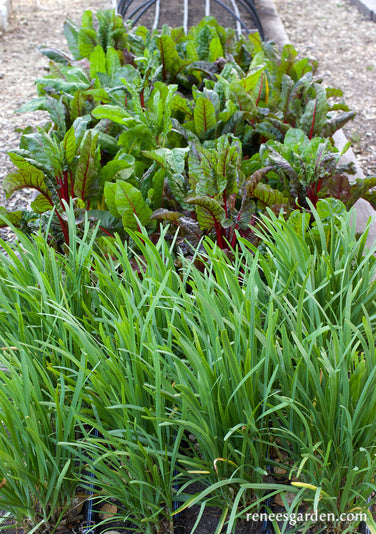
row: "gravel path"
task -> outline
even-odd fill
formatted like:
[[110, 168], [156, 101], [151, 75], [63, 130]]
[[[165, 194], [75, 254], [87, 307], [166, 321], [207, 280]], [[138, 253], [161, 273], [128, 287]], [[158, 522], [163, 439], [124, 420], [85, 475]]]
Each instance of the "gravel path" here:
[[357, 113], [356, 119], [344, 127], [345, 135], [352, 141], [354, 151], [366, 176], [376, 173], [376, 23], [366, 18], [347, 0], [274, 0], [276, 6], [290, 40], [296, 48], [301, 56], [308, 56], [319, 61], [319, 76], [323, 78], [326, 84], [343, 90], [346, 103]]

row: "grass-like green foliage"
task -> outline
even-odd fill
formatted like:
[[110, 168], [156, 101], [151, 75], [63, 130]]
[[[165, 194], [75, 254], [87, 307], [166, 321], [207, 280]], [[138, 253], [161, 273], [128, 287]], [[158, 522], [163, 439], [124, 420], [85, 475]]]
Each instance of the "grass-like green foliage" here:
[[77, 423], [76, 416], [80, 412], [83, 399], [82, 394], [86, 377], [84, 370], [86, 359], [82, 355], [80, 363], [81, 367], [78, 371], [71, 370], [65, 377], [56, 367], [56, 362], [46, 361], [48, 349], [21, 344], [15, 337], [13, 347], [2, 347], [0, 379], [0, 396], [1, 430], [0, 435], [1, 507], [11, 513], [12, 517], [28, 532], [50, 530], [61, 522], [70, 513], [74, 513], [73, 501], [81, 468], [77, 463], [76, 453], [63, 446], [64, 442], [75, 440]]
[[[320, 512], [344, 512], [367, 509], [375, 478], [376, 352], [374, 341], [376, 292], [374, 251], [365, 251], [365, 235], [357, 239], [351, 221], [355, 214], [341, 211], [341, 205], [324, 201], [310, 213], [294, 212], [288, 221], [271, 213], [261, 219], [264, 247], [262, 254], [242, 239], [231, 260], [209, 239], [194, 253], [194, 261], [174, 256], [175, 245], [162, 237], [153, 245], [146, 233], [131, 232], [132, 248], [120, 239], [108, 241], [105, 254], [92, 247], [95, 237], [89, 229], [83, 239], [77, 237], [73, 211], [67, 210], [71, 242], [66, 257], [55, 252], [40, 233], [29, 240], [19, 233], [19, 244], [4, 244], [10, 256], [0, 256], [1, 324], [2, 363], [10, 369], [1, 373], [0, 417], [4, 425], [0, 442], [0, 506], [28, 525], [53, 527], [74, 494], [76, 485], [90, 484], [82, 469], [95, 469], [97, 500], [119, 499], [118, 516], [132, 520], [142, 532], [151, 534], [172, 523], [174, 502], [181, 502], [181, 509], [199, 503], [201, 516], [208, 506], [218, 505], [224, 510], [217, 531], [233, 532], [234, 526], [249, 510], [256, 511], [267, 497], [288, 492], [296, 494], [291, 510], [303, 503]], [[337, 532], [354, 532], [355, 525], [336, 525]], [[8, 454], [12, 446], [18, 454]], [[265, 482], [269, 474], [275, 482]]]

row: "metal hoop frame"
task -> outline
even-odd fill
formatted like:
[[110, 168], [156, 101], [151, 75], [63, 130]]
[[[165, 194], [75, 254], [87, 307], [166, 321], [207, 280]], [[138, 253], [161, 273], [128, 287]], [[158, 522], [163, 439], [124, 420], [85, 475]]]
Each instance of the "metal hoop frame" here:
[[[259, 31], [261, 38], [264, 39], [264, 34], [260, 18], [259, 17], [253, 0], [231, 0], [232, 8], [229, 7], [220, 0], [213, 0], [233, 17], [236, 22], [238, 36], [240, 36], [243, 29], [247, 33], [249, 33], [249, 29], [242, 19], [236, 2], [239, 2], [245, 9], [252, 18], [258, 31]], [[156, 5], [153, 29], [157, 28], [159, 22], [160, 4], [160, 0], [147, 0], [144, 2], [128, 15], [128, 10], [134, 1], [135, 0], [120, 0], [117, 6], [117, 13], [132, 20], [136, 24], [138, 21], [147, 10], [155, 4]], [[183, 0], [184, 5], [183, 26], [186, 34], [188, 31], [188, 0]], [[205, 0], [205, 15], [210, 15], [210, 0]]]

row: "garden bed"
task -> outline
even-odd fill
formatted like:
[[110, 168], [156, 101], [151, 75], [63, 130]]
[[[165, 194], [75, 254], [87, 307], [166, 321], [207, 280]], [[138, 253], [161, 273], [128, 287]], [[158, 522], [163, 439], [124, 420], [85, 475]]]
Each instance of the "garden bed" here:
[[[17, 170], [4, 178], [3, 186], [9, 198], [20, 189], [34, 188], [38, 193], [28, 210], [1, 212], [18, 229], [16, 244], [1, 243], [8, 256], [0, 256], [1, 303], [0, 410], [5, 432], [0, 434], [1, 500], [27, 531], [53, 532], [76, 494], [77, 485], [93, 490], [97, 500], [117, 504], [117, 520], [132, 521], [139, 532], [171, 534], [180, 519], [189, 531], [226, 533], [260, 532], [266, 525], [245, 523], [247, 512], [307, 510], [338, 514], [362, 509], [373, 529], [370, 507], [374, 502], [376, 383], [374, 250], [365, 250], [366, 234], [357, 237], [348, 208], [361, 197], [375, 205], [375, 178], [350, 184], [331, 137], [352, 117], [339, 90], [324, 87], [315, 77], [316, 64], [287, 45], [281, 53], [255, 36], [239, 41], [212, 18], [192, 28], [187, 36], [178, 28], [151, 35], [145, 28], [127, 28], [112, 12], [84, 13], [81, 27], [65, 24], [69, 53], [46, 47], [42, 52], [51, 60], [48, 73], [37, 81], [38, 97], [23, 107], [24, 111], [47, 110], [51, 122], [36, 131], [23, 130], [19, 148], [9, 153]], [[316, 527], [330, 532], [355, 531], [360, 520], [341, 525], [328, 521]]]

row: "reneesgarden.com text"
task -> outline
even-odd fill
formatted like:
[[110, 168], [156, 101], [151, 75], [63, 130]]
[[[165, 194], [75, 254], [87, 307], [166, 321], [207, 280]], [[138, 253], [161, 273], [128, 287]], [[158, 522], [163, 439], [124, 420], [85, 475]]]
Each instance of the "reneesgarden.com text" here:
[[342, 522], [346, 523], [367, 521], [367, 513], [342, 513], [339, 517], [332, 513], [320, 513], [316, 512], [308, 513], [294, 513], [282, 512], [280, 513], [253, 513], [247, 514], [247, 521], [268, 521], [287, 522], [292, 526], [302, 523], [315, 522], [335, 523]]

